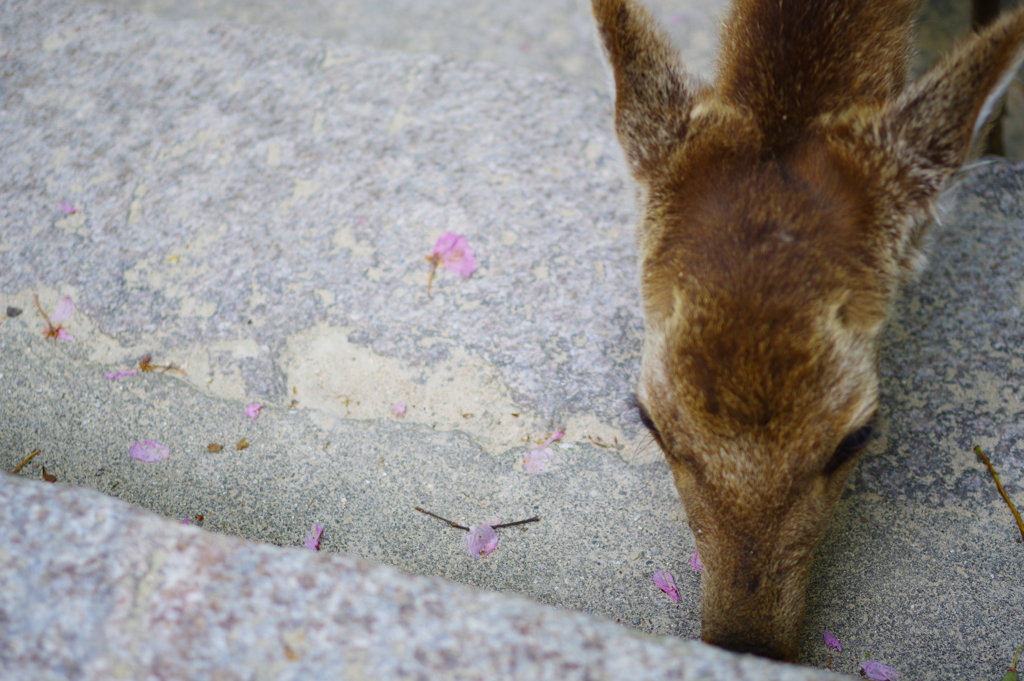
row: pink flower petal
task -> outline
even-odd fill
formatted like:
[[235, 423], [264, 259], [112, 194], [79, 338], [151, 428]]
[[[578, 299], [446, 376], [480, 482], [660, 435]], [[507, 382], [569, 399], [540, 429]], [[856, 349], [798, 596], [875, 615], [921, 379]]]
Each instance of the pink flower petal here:
[[838, 652], [842, 652], [842, 646], [838, 639], [828, 631], [823, 631], [823, 637], [824, 643], [829, 647], [836, 650]]
[[130, 370], [121, 370], [110, 373], [104, 374], [107, 379], [111, 381], [116, 381], [126, 377], [131, 376], [137, 374], [137, 370], [132, 369]]
[[56, 309], [50, 316], [51, 323], [58, 324], [69, 321], [74, 311], [74, 305], [70, 296], [63, 296], [58, 303]]
[[192, 524], [190, 516], [186, 516], [181, 520], [181, 524], [186, 525], [190, 525]]
[[554, 453], [550, 447], [552, 443], [562, 438], [564, 434], [564, 429], [550, 434], [542, 444], [536, 446], [524, 455], [523, 462], [528, 472], [533, 473], [540, 473], [554, 457]]
[[253, 403], [248, 405], [245, 410], [246, 416], [250, 418], [255, 419], [259, 416], [260, 410], [264, 405], [260, 404]]
[[431, 256], [443, 259], [453, 254], [459, 246], [466, 243], [465, 237], [454, 233], [445, 231], [437, 240], [431, 252]]
[[145, 462], [155, 462], [164, 460], [169, 457], [169, 448], [161, 444], [148, 440], [144, 440], [133, 443], [130, 448], [129, 453], [130, 457]]
[[652, 577], [653, 583], [669, 596], [674, 601], [679, 601], [679, 596], [678, 591], [675, 584], [673, 576], [667, 570], [661, 569], [654, 573]]
[[304, 539], [304, 547], [311, 551], [319, 551], [319, 547], [321, 536], [325, 526], [315, 523], [311, 531], [307, 533]]
[[556, 441], [560, 440], [564, 434], [564, 430], [553, 432], [541, 446], [543, 447], [547, 447]]
[[690, 567], [695, 571], [699, 573], [702, 572], [702, 563], [697, 549], [696, 548], [691, 557], [690, 563]]
[[403, 418], [405, 414], [406, 410], [406, 402], [397, 402], [392, 407], [392, 411], [393, 415], [397, 418]]
[[439, 237], [432, 250], [431, 257], [437, 259], [442, 267], [459, 275], [468, 277], [476, 270], [478, 266], [473, 249], [469, 246], [465, 237], [451, 232], [445, 232]]
[[61, 340], [74, 341], [75, 339], [66, 329], [62, 328], [57, 328], [57, 338]]
[[77, 210], [73, 204], [66, 200], [62, 200], [58, 202], [58, 206], [62, 213], [68, 215], [75, 213]]
[[901, 678], [901, 674], [893, 668], [875, 660], [868, 660], [867, 662], [859, 665], [864, 671], [867, 678], [876, 681], [896, 681]]
[[473, 558], [477, 558], [488, 555], [498, 546], [498, 538], [493, 528], [487, 524], [482, 524], [478, 526], [471, 526], [466, 537], [466, 544], [468, 552]]
[[550, 448], [544, 447], [538, 447], [529, 451], [524, 455], [523, 462], [528, 472], [535, 474], [540, 473], [554, 457], [554, 453]]

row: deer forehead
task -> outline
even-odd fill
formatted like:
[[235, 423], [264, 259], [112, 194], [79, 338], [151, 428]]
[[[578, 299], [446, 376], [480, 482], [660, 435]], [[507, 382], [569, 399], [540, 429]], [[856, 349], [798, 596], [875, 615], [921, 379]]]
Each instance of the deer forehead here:
[[723, 153], [651, 189], [641, 229], [641, 274], [647, 332], [640, 392], [656, 421], [712, 448], [719, 436], [733, 439], [759, 433], [762, 440], [796, 438], [819, 450], [862, 421], [874, 410], [877, 397], [877, 354], [881, 331], [898, 281], [895, 262], [878, 245], [877, 219], [859, 186], [837, 167], [804, 151], [786, 157], [764, 159], [732, 158]]
[[[742, 315], [744, 305], [698, 303], [661, 325], [650, 325], [645, 339], [639, 395], [666, 440], [695, 454], [702, 450], [706, 454], [742, 443], [741, 449], [799, 449], [812, 459], [826, 454], [851, 430], [865, 424], [877, 406], [877, 340], [850, 334], [841, 324], [820, 320], [790, 309], [778, 309], [774, 320], [772, 306], [756, 315]], [[790, 450], [789, 459], [799, 458]]]

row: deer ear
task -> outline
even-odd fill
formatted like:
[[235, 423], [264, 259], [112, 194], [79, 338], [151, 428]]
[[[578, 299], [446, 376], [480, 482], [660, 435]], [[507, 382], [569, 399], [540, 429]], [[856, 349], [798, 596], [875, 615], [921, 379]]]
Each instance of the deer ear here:
[[885, 126], [901, 140], [915, 157], [916, 164], [926, 166], [927, 174], [934, 177], [936, 185], [932, 190], [939, 191], [946, 180], [979, 151], [979, 143], [996, 113], [1016, 71], [1024, 58], [1024, 10], [1018, 10], [1003, 17], [988, 28], [964, 41], [938, 62], [921, 78], [912, 84], [890, 104], [884, 114]]
[[670, 39], [644, 7], [634, 0], [592, 0], [592, 7], [605, 53], [613, 69], [616, 99], [615, 108], [616, 130], [633, 174], [641, 178], [685, 136], [687, 123], [696, 88], [688, 83], [689, 79], [682, 67], [678, 53]]

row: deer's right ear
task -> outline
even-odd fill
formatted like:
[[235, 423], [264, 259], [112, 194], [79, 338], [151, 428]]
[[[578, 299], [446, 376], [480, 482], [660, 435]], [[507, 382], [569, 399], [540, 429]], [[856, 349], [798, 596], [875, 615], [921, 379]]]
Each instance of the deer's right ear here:
[[936, 194], [944, 187], [945, 180], [978, 153], [979, 142], [994, 116], [1014, 74], [1024, 60], [1024, 8], [1006, 14], [994, 24], [961, 43], [893, 101], [884, 115], [887, 125], [916, 158], [916, 163], [931, 180], [923, 183], [927, 193]]
[[633, 173], [640, 180], [685, 136], [690, 111], [694, 103], [695, 87], [689, 84], [678, 54], [670, 39], [644, 7], [634, 0], [592, 0], [593, 11], [606, 55], [613, 69], [616, 99], [615, 110], [616, 131]]

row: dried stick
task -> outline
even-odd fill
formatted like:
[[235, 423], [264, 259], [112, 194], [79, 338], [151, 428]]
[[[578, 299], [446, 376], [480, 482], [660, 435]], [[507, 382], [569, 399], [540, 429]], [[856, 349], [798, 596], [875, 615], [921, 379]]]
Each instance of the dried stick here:
[[36, 449], [31, 453], [20, 463], [12, 470], [12, 474], [16, 474], [35, 456], [41, 452], [41, 449]]
[[53, 325], [49, 317], [42, 308], [38, 300], [37, 294], [33, 294], [33, 299], [36, 307], [41, 316], [43, 317], [47, 324], [48, 329], [54, 329]]
[[422, 513], [426, 514], [442, 521], [454, 528], [461, 529], [466, 531], [470, 531], [468, 527], [455, 523], [427, 510], [421, 508], [417, 506], [413, 508]]
[[532, 522], [536, 522], [540, 521], [540, 516], [535, 516], [530, 518], [513, 522], [501, 524], [493, 525], [491, 529], [497, 529], [519, 525]]
[[974, 451], [987, 467], [994, 480], [998, 490], [1009, 507], [1015, 518], [1023, 540], [1024, 540], [1024, 521], [1002, 486], [998, 475], [991, 462], [979, 446], [975, 446]]
[[[440, 520], [455, 528], [469, 531], [470, 528], [451, 521], [436, 514], [421, 508], [417, 506], [413, 508], [420, 512]], [[540, 516], [535, 516], [530, 518], [513, 522], [493, 525], [491, 529], [497, 529], [519, 525], [527, 523], [540, 521]]]

